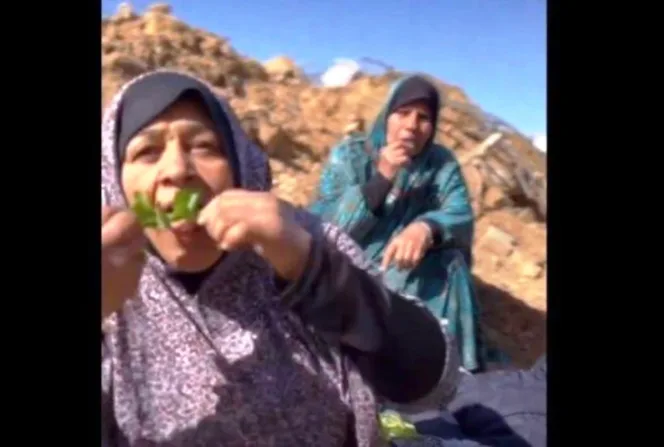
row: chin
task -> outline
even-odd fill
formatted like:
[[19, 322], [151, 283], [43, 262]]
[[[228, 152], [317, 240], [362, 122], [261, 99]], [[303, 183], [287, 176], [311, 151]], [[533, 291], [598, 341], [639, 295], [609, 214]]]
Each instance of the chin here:
[[218, 260], [221, 253], [219, 251], [204, 253], [193, 253], [185, 251], [182, 251], [167, 261], [171, 267], [178, 271], [188, 273], [194, 273], [203, 271], [209, 268]]
[[[197, 237], [184, 241], [174, 238], [169, 238], [168, 244], [160, 244], [164, 249], [159, 251], [162, 257], [170, 266], [178, 271], [193, 273], [205, 270], [215, 263], [221, 255], [221, 251], [212, 244], [209, 238]], [[156, 243], [155, 247], [160, 247]]]

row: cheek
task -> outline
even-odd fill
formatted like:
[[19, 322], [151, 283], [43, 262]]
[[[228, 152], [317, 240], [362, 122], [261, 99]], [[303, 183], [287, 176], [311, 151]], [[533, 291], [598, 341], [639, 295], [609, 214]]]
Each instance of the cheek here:
[[210, 161], [200, 163], [198, 167], [198, 171], [202, 179], [212, 192], [216, 194], [223, 192], [225, 190], [233, 187], [233, 175], [230, 165], [227, 160], [223, 159]]
[[131, 204], [136, 193], [141, 192], [146, 192], [152, 190], [156, 176], [152, 169], [145, 166], [133, 164], [124, 164], [121, 173], [121, 185], [125, 196]]
[[398, 116], [394, 115], [390, 115], [387, 121], [387, 125], [386, 134], [387, 142], [390, 143], [395, 140], [398, 135], [400, 127]]
[[420, 127], [420, 131], [422, 135], [422, 139], [425, 141], [429, 139], [432, 134], [433, 130], [433, 126], [431, 123], [427, 122]]

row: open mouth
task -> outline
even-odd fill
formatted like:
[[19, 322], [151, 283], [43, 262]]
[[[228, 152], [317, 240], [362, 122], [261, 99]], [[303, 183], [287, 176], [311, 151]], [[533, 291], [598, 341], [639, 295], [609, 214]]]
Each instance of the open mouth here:
[[164, 204], [158, 203], [157, 202], [156, 207], [160, 212], [169, 215], [173, 214], [174, 206], [171, 202], [171, 204]]
[[201, 203], [202, 195], [199, 191], [183, 189], [178, 192], [173, 199], [167, 202], [157, 202], [152, 205], [146, 195], [142, 193], [137, 193], [132, 208], [138, 217], [142, 225], [147, 228], [151, 228], [168, 229], [172, 223], [182, 221], [195, 222], [198, 214], [201, 208]]

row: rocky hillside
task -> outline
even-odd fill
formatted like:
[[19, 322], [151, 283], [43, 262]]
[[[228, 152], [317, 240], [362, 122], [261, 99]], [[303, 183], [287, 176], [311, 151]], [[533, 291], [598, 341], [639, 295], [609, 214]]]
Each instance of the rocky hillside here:
[[[307, 204], [313, 196], [322, 164], [331, 146], [350, 131], [359, 131], [369, 126], [388, 90], [390, 83], [400, 75], [392, 69], [380, 76], [361, 75], [347, 87], [327, 88], [314, 86], [292, 60], [283, 55], [262, 63], [239, 54], [225, 38], [190, 26], [178, 20], [167, 4], [155, 4], [139, 14], [125, 3], [114, 16], [102, 20], [102, 100], [105, 105], [122, 83], [143, 72], [160, 67], [174, 67], [188, 71], [208, 81], [228, 98], [249, 133], [270, 154], [275, 190], [280, 196], [300, 205]], [[546, 292], [546, 159], [526, 138], [496, 118], [487, 115], [459, 88], [432, 78], [446, 99], [439, 124], [439, 141], [455, 151], [462, 165], [473, 196], [473, 205], [478, 220], [475, 247], [475, 273], [479, 287], [484, 325], [491, 339], [502, 347], [520, 364], [528, 364], [542, 352], [545, 346]]]

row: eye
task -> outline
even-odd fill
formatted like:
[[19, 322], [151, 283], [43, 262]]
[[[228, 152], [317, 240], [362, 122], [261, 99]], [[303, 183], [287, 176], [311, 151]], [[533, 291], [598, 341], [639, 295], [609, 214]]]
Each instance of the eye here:
[[221, 152], [215, 140], [211, 138], [200, 138], [193, 141], [190, 146], [192, 152], [197, 154], [206, 155], [208, 154], [221, 155]]
[[428, 113], [419, 113], [417, 119], [421, 122], [431, 122], [432, 120]]
[[205, 149], [209, 150], [216, 149], [216, 145], [214, 142], [210, 141], [196, 141], [192, 146], [192, 148], [197, 149]]
[[156, 161], [159, 157], [163, 149], [156, 145], [144, 145], [135, 150], [134, 153], [133, 160], [148, 162]]

